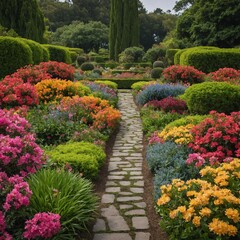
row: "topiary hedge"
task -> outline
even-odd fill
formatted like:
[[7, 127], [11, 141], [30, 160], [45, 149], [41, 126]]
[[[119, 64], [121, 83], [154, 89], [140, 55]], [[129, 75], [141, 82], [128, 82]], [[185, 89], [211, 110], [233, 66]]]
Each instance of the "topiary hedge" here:
[[228, 67], [229, 68], [240, 69], [240, 50], [238, 49], [211, 49], [213, 50], [205, 49], [200, 49], [198, 50], [194, 49], [190, 49], [182, 53], [182, 54], [180, 58], [180, 64], [183, 65], [193, 66], [199, 70], [200, 70], [206, 73], [213, 72], [219, 69], [220, 68]]
[[50, 56], [50, 60], [53, 61], [62, 62], [70, 64], [72, 63], [71, 59], [70, 50], [69, 52], [68, 48], [60, 46], [46, 44], [42, 45], [47, 48], [49, 52]]
[[221, 82], [203, 82], [205, 83], [196, 84], [189, 87], [181, 97], [183, 99], [187, 102], [187, 106], [191, 113], [198, 114], [208, 114], [212, 109], [218, 112], [222, 112], [228, 114], [234, 111], [240, 111], [240, 86], [230, 85], [232, 84]]
[[167, 49], [166, 51], [166, 55], [167, 61], [169, 65], [173, 65], [174, 63], [174, 58], [175, 54], [181, 49]]
[[44, 47], [42, 45], [35, 41], [29, 39], [23, 38], [18, 38], [22, 41], [27, 44], [30, 48], [32, 52], [33, 63], [36, 64], [38, 64], [43, 61], [43, 53], [44, 49], [43, 49]]
[[31, 48], [25, 43], [19, 39], [10, 37], [0, 37], [0, 79], [6, 76], [6, 75], [11, 74], [14, 72], [18, 69], [26, 65], [33, 64], [32, 53]]

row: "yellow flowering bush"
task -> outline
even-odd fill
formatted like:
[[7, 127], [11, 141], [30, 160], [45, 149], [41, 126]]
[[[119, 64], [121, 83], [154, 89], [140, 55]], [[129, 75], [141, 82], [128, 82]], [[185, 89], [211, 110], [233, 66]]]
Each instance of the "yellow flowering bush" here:
[[184, 126], [175, 127], [171, 127], [165, 128], [158, 134], [159, 138], [165, 141], [173, 141], [177, 144], [181, 144], [186, 145], [191, 142], [192, 142], [193, 138], [192, 133], [191, 135], [190, 130], [195, 126], [192, 124], [188, 124]]
[[78, 95], [78, 96], [82, 96], [90, 94], [90, 89], [79, 82], [75, 82], [75, 83], [69, 80], [53, 79], [45, 79], [47, 80], [43, 80], [35, 85], [36, 90], [37, 90], [39, 96], [39, 100], [44, 103], [46, 103], [54, 101], [59, 101], [64, 97], [70, 96], [68, 97], [70, 97]]
[[163, 229], [169, 234], [170, 239], [204, 239], [208, 240], [213, 239], [221, 240], [230, 239], [240, 239], [240, 169], [240, 159], [235, 158], [230, 162], [225, 162], [217, 167], [211, 166], [207, 166], [200, 171], [201, 178], [197, 179], [192, 179], [185, 182], [179, 179], [174, 179], [171, 184], [162, 186], [160, 187], [162, 195], [157, 202], [156, 209], [162, 218], [160, 224]]

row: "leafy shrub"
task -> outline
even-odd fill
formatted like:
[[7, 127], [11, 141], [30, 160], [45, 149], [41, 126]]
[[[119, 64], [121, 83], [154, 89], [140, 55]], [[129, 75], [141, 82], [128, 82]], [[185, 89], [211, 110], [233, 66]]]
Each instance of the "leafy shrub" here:
[[102, 75], [102, 71], [99, 69], [93, 69], [92, 72], [99, 75], [100, 77]]
[[94, 65], [90, 62], [84, 62], [83, 64], [82, 62], [81, 68], [80, 66], [81, 70], [86, 71], [90, 71], [94, 69]]
[[138, 47], [128, 47], [130, 48], [126, 48], [123, 52], [119, 54], [119, 62], [122, 63], [126, 63], [141, 62], [142, 58], [144, 54], [144, 50], [142, 48]]
[[70, 55], [72, 64], [76, 64], [76, 62], [78, 55], [76, 52], [70, 51]]
[[186, 88], [187, 87], [185, 87], [181, 85], [177, 85], [161, 84], [153, 84], [155, 85], [150, 85], [148, 86], [142, 91], [137, 95], [136, 100], [138, 104], [143, 105], [150, 101], [155, 100], [160, 100], [169, 96], [175, 97], [184, 93]]
[[172, 141], [176, 143], [177, 144], [186, 145], [193, 141], [193, 137], [191, 133], [191, 131], [194, 126], [193, 124], [186, 124], [188, 125], [176, 127], [163, 129], [158, 135], [163, 141]]
[[151, 71], [151, 78], [155, 78], [154, 79], [160, 78], [163, 71], [163, 68], [159, 67], [155, 67], [157, 68], [153, 68]]
[[97, 197], [93, 194], [92, 185], [89, 181], [80, 177], [79, 174], [74, 174], [70, 172], [58, 171], [47, 169], [43, 169], [30, 177], [28, 180], [29, 186], [33, 193], [30, 202], [30, 209], [32, 213], [43, 212], [51, 212], [60, 215], [61, 229], [56, 239], [69, 239], [77, 235], [79, 231], [86, 229], [86, 225], [92, 220], [97, 206]]
[[163, 129], [166, 125], [173, 121], [182, 117], [182, 115], [177, 113], [166, 113], [159, 111], [155, 111], [151, 109], [146, 108], [142, 108], [141, 111], [142, 118], [143, 130], [145, 133], [149, 134], [157, 130], [159, 131]]
[[232, 82], [230, 83], [239, 82], [240, 80], [240, 70], [238, 70], [231, 68], [221, 68], [217, 70], [217, 71], [209, 73], [208, 76], [211, 80], [219, 82]]
[[149, 49], [148, 49], [143, 58], [143, 60], [148, 61], [150, 61], [152, 63], [158, 60], [163, 60], [165, 56], [166, 52], [166, 49], [158, 47], [154, 47]]
[[1, 54], [0, 63], [1, 68], [0, 75], [0, 79], [14, 72], [18, 69], [26, 65], [32, 64], [33, 63], [32, 56], [32, 52], [29, 46], [20, 40], [12, 37], [1, 37], [0, 35], [0, 50]]
[[89, 88], [85, 86], [79, 82], [74, 83], [71, 81], [62, 80], [58, 79], [46, 79], [36, 84], [35, 87], [38, 93], [39, 99], [41, 102], [46, 103], [53, 101], [58, 101], [62, 99], [64, 97], [70, 96], [71, 97], [76, 95], [81, 96], [83, 96], [89, 94], [90, 92]]
[[167, 61], [169, 65], [173, 65], [174, 63], [174, 58], [175, 54], [181, 49], [167, 49], [166, 51], [166, 55]]
[[157, 82], [153, 81], [138, 81], [131, 85], [131, 89], [133, 90], [133, 94], [135, 97], [138, 93], [139, 92], [145, 88], [147, 86], [151, 84], [155, 84]]
[[202, 177], [198, 179], [193, 179], [185, 182], [175, 178], [170, 185], [165, 185], [161, 186], [162, 195], [157, 202], [157, 211], [161, 217], [160, 226], [169, 234], [170, 238], [175, 239], [238, 239], [240, 235], [239, 231], [240, 227], [239, 216], [239, 182], [240, 160], [236, 159], [229, 163], [224, 163], [217, 167], [218, 168], [208, 166], [201, 170], [200, 173]]
[[155, 61], [153, 64], [153, 68], [164, 68], [164, 64], [163, 61]]
[[174, 127], [185, 126], [189, 124], [197, 125], [198, 124], [204, 120], [204, 119], [208, 117], [208, 115], [195, 115], [191, 116], [191, 115], [189, 116], [185, 116], [172, 122], [168, 124], [165, 128], [166, 129]]
[[40, 147], [36, 144], [34, 136], [28, 131], [29, 123], [24, 119], [19, 116], [15, 113], [2, 110], [0, 110], [0, 120], [1, 124], [0, 133], [0, 157], [1, 155], [0, 164], [0, 171], [4, 170], [7, 174], [11, 175], [18, 174], [24, 176], [30, 173], [33, 173], [42, 166], [43, 162], [43, 152]]
[[43, 62], [48, 62], [50, 59], [50, 54], [47, 48], [45, 48], [42, 44], [43, 56]]
[[212, 109], [219, 112], [230, 113], [234, 111], [240, 111], [240, 104], [239, 106], [240, 99], [240, 86], [237, 86], [226, 83], [220, 82], [204, 82], [204, 83], [193, 85], [187, 89], [185, 93], [181, 98], [185, 100], [189, 109], [191, 113], [196, 114], [208, 114]]
[[180, 114], [182, 114], [187, 111], [187, 107], [186, 102], [180, 99], [177, 99], [172, 97], [168, 97], [158, 101], [159, 100], [154, 100], [149, 102], [144, 105], [144, 107], [148, 107], [150, 106], [154, 108], [155, 109], [163, 110], [165, 112], [176, 112]]
[[96, 80], [98, 81], [94, 81], [96, 82], [94, 83], [106, 85], [107, 86], [113, 89], [118, 89], [118, 87], [117, 83], [111, 81], [105, 80]]
[[191, 131], [193, 136], [193, 142], [188, 145], [197, 154], [189, 156], [187, 162], [190, 163], [196, 162], [195, 166], [200, 166], [208, 162], [212, 165], [221, 162], [228, 157], [240, 157], [240, 144], [239, 140], [240, 132], [240, 112], [234, 112], [230, 115], [226, 115], [223, 113], [218, 113], [214, 111], [210, 112], [211, 118], [207, 118], [198, 125], [194, 127]]
[[38, 104], [39, 100], [38, 95], [36, 89], [32, 85], [28, 83], [24, 83], [22, 79], [20, 78], [15, 78], [10, 76], [6, 76], [3, 81], [0, 82], [0, 105], [2, 108], [7, 107], [13, 107], [26, 105], [27, 106], [34, 106]]
[[80, 67], [83, 63], [87, 61], [87, 60], [86, 56], [82, 55], [81, 55], [77, 57], [77, 62]]
[[195, 83], [199, 83], [204, 81], [205, 74], [203, 72], [199, 71], [193, 67], [189, 66], [187, 66], [173, 65], [163, 70], [163, 76], [165, 81], [168, 82], [173, 83], [177, 83], [179, 82], [191, 84], [191, 85]]
[[69, 52], [68, 48], [60, 46], [47, 44], [42, 45], [49, 50], [50, 58], [51, 61], [62, 62], [69, 64], [71, 64], [71, 60], [70, 51]]
[[48, 62], [43, 62], [38, 65], [35, 66], [34, 69], [35, 70], [46, 72], [51, 75], [51, 78], [57, 78], [70, 80], [74, 80], [74, 76], [75, 68], [72, 66], [63, 62], [50, 61]]
[[66, 144], [59, 145], [52, 150], [47, 152], [48, 156], [49, 156], [51, 161], [57, 163], [57, 166], [64, 166], [68, 164], [76, 171], [82, 173], [85, 178], [93, 179], [97, 179], [99, 169], [103, 164], [105, 160], [106, 155], [102, 148], [91, 143], [83, 142], [69, 142]]

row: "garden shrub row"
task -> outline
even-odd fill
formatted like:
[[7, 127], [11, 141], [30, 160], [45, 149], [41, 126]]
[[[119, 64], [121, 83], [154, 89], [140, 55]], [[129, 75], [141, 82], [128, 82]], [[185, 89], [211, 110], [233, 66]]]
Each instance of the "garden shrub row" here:
[[59, 46], [52, 45], [40, 44], [32, 40], [22, 38], [4, 37], [0, 37], [0, 53], [1, 51], [0, 64], [1, 68], [0, 75], [0, 79], [4, 77], [9, 74], [11, 74], [20, 68], [30, 64], [38, 64], [42, 62], [46, 62], [50, 60], [55, 61], [67, 63], [74, 63], [76, 60], [79, 52], [82, 52], [81, 49], [70, 48]]

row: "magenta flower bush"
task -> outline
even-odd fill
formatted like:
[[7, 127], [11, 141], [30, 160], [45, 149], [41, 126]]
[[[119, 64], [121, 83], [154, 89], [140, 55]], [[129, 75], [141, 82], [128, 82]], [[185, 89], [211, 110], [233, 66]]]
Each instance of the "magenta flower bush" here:
[[23, 237], [29, 240], [31, 239], [35, 239], [39, 237], [46, 239], [46, 238], [50, 238], [57, 234], [60, 230], [61, 229], [60, 216], [59, 214], [49, 213], [41, 212], [43, 213], [38, 213], [34, 215], [34, 216], [31, 220], [27, 220], [26, 223], [25, 228], [25, 232], [23, 233]]

